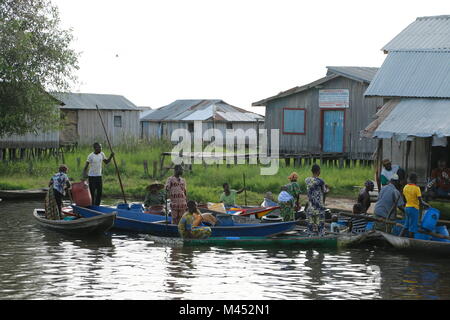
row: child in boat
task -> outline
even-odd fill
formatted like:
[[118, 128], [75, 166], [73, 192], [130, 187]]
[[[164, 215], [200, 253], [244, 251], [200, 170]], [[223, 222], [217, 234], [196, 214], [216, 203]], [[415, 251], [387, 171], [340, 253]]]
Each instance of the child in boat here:
[[47, 219], [56, 220], [62, 219], [62, 204], [63, 198], [66, 194], [66, 190], [70, 188], [71, 186], [68, 176], [67, 177], [68, 167], [63, 164], [59, 166], [58, 173], [53, 175], [49, 182], [49, 190], [46, 196], [45, 203], [46, 215]]
[[183, 215], [178, 224], [178, 229], [179, 233], [182, 238], [191, 239], [204, 239], [209, 237], [212, 232], [211, 228], [207, 227], [200, 226], [202, 220], [202, 216], [198, 210], [197, 205], [195, 201], [191, 200], [187, 202], [188, 211]]
[[330, 232], [339, 233], [340, 229], [339, 231], [338, 217], [337, 215], [333, 215], [332, 217], [332, 221], [330, 225]]
[[[363, 233], [366, 231], [367, 221], [366, 219], [357, 217], [352, 217], [349, 222], [349, 231], [353, 234], [358, 234]], [[353, 205], [353, 214], [356, 215], [361, 215], [364, 210], [361, 204], [359, 203]]]
[[417, 181], [417, 174], [411, 173], [409, 176], [408, 183], [403, 189], [403, 194], [406, 200], [405, 211], [405, 216], [404, 229], [408, 230], [410, 238], [414, 238], [414, 233], [418, 232], [419, 214], [420, 204], [424, 207], [430, 207], [427, 203], [423, 201], [420, 188], [416, 185]]

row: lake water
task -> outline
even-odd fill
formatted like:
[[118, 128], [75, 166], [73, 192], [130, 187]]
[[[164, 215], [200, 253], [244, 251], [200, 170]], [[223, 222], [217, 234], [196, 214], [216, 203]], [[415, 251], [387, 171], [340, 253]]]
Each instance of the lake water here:
[[403, 254], [390, 250], [368, 248], [362, 249], [326, 250], [249, 249], [234, 249], [214, 247], [196, 248], [176, 248], [153, 243], [144, 235], [115, 233], [88, 239], [70, 237], [42, 229], [32, 217], [32, 209], [44, 207], [42, 203], [29, 201], [19, 203], [0, 201], [0, 299], [154, 299], [161, 300], [184, 299], [194, 300], [215, 299], [289, 300], [300, 299], [450, 299], [450, 258]]

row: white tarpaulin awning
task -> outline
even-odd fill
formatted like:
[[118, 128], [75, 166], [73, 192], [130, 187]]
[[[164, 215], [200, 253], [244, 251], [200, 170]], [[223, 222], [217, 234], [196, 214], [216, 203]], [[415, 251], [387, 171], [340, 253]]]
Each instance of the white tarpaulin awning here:
[[401, 99], [400, 101], [374, 132], [373, 137], [383, 139], [394, 138], [399, 141], [410, 140], [415, 137], [430, 137], [434, 136], [440, 138], [450, 136], [450, 99]]

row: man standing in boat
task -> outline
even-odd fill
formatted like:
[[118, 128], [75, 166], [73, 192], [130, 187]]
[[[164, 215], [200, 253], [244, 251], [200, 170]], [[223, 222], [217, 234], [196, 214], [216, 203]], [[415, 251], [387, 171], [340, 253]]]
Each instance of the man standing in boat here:
[[[108, 159], [102, 151], [102, 147], [100, 143], [96, 142], [93, 145], [94, 151], [88, 157], [83, 172], [83, 176], [88, 178], [89, 187], [93, 203], [93, 205], [99, 206], [101, 202], [102, 192], [103, 187], [102, 180], [102, 167], [103, 163], [108, 164], [112, 159], [115, 153], [111, 153], [110, 157]], [[89, 173], [87, 171], [89, 167]]]
[[165, 187], [167, 194], [167, 198], [171, 200], [170, 206], [171, 206], [172, 224], [178, 224], [181, 218], [186, 211], [187, 207], [186, 199], [187, 197], [187, 193], [186, 184], [185, 180], [181, 177], [183, 173], [183, 167], [180, 165], [175, 165], [174, 170], [174, 175], [168, 178]]

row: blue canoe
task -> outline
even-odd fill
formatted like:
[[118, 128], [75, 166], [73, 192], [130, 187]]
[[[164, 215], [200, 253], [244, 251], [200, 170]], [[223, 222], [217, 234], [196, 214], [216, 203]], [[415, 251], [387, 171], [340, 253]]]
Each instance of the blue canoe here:
[[[115, 229], [129, 231], [139, 233], [144, 233], [164, 237], [179, 237], [178, 229], [177, 225], [166, 223], [165, 216], [143, 213], [138, 210], [134, 210], [118, 209], [113, 207], [99, 206], [81, 207], [73, 205], [73, 212], [85, 217], [89, 217], [117, 212], [116, 219], [113, 228]], [[252, 236], [266, 237], [284, 233], [293, 230], [296, 224], [295, 221], [289, 222], [269, 223], [247, 224], [242, 224], [234, 223], [231, 216], [227, 216], [222, 222], [219, 218], [219, 224], [211, 228], [213, 237]]]

